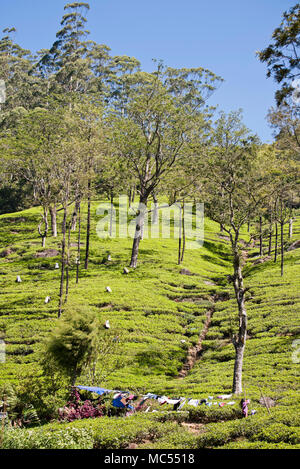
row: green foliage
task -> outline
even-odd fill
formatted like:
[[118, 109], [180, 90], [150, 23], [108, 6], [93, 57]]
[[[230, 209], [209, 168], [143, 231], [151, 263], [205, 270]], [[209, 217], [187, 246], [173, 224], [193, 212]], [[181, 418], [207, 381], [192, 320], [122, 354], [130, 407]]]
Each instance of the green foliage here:
[[298, 71], [299, 61], [297, 53], [300, 43], [299, 27], [300, 25], [300, 4], [296, 3], [290, 10], [284, 12], [282, 16], [282, 21], [279, 26], [274, 31], [272, 35], [273, 43], [258, 53], [259, 60], [267, 64], [267, 77], [273, 77], [281, 85], [281, 89], [276, 92], [276, 96], [277, 104], [280, 104], [290, 96], [293, 91], [291, 84], [292, 79], [298, 76]]
[[[99, 338], [99, 355], [95, 385], [101, 385], [103, 376], [108, 389], [128, 389], [138, 393], [154, 392], [162, 394], [200, 398], [231, 392], [234, 350], [230, 340], [230, 332], [235, 315], [234, 298], [217, 302], [202, 356], [188, 376], [182, 380], [175, 378], [184, 363], [188, 347], [192, 345], [191, 329], [202, 330], [209, 298], [226, 290], [233, 296], [231, 285], [206, 285], [203, 281], [231, 274], [227, 245], [220, 242], [217, 224], [206, 219], [205, 228], [210, 242], [197, 253], [187, 251], [184, 266], [198, 275], [192, 276], [179, 275], [176, 240], [143, 240], [141, 261], [138, 269], [126, 276], [121, 273], [127, 262], [131, 239], [101, 241], [92, 234], [91, 263], [89, 272], [80, 271], [80, 284], [72, 290], [70, 310], [70, 330], [78, 311], [89, 318], [95, 314], [100, 321]], [[138, 427], [133, 419], [144, 419], [145, 428], [152, 425], [154, 415], [160, 425], [158, 436], [148, 444], [140, 437], [137, 444], [152, 447], [200, 447], [238, 445], [237, 438], [241, 447], [262, 447], [274, 444], [274, 433], [286, 441], [277, 444], [293, 447], [298, 445], [295, 430], [299, 423], [296, 401], [298, 397], [296, 367], [291, 360], [293, 340], [298, 337], [299, 300], [295, 280], [299, 274], [299, 251], [287, 252], [286, 277], [281, 278], [277, 265], [271, 262], [251, 267], [247, 280], [252, 295], [248, 301], [249, 329], [244, 367], [246, 389], [251, 401], [250, 409], [256, 409], [259, 414], [247, 418], [247, 435], [242, 430], [246, 420], [242, 421], [238, 398], [234, 406], [184, 407], [184, 414], [170, 412], [173, 407], [163, 407], [164, 413], [147, 414], [124, 418], [114, 417], [80, 422], [88, 431], [91, 425], [100, 426], [97, 439], [99, 447], [123, 447], [135, 441]], [[0, 331], [6, 342], [7, 360], [1, 366], [1, 382], [13, 382], [18, 404], [23, 409], [33, 405], [41, 422], [56, 418], [58, 408], [63, 406], [68, 399], [67, 388], [69, 377], [64, 378], [56, 371], [53, 375], [53, 366], [48, 357], [48, 368], [51, 373], [41, 377], [40, 344], [66, 317], [57, 320], [58, 274], [54, 267], [57, 258], [41, 259], [34, 257], [40, 247], [35, 228], [39, 207], [20, 213], [0, 217], [1, 236], [6, 246], [15, 249], [6, 257], [0, 258], [0, 277], [2, 285]], [[276, 421], [258, 423], [269, 414], [259, 403], [260, 393], [258, 384], [266, 395], [276, 399], [277, 405], [271, 411]], [[204, 440], [196, 440], [201, 436], [177, 427], [187, 421], [196, 425], [209, 426]], [[101, 362], [102, 350], [115, 343], [110, 355], [109, 373], [102, 373], [108, 361]], [[48, 434], [48, 425], [34, 430], [42, 441], [25, 444], [47, 446], [41, 435]], [[55, 446], [60, 438], [53, 435], [64, 429], [65, 425], [54, 425], [50, 433], [53, 437], [49, 444]], [[105, 256], [107, 251], [111, 253], [113, 261], [109, 264], [93, 262]], [[92, 203], [92, 233], [97, 223], [96, 209], [98, 204]], [[8, 437], [29, 439], [26, 429]], [[80, 378], [80, 384], [86, 384], [90, 377], [85, 369]], [[294, 240], [299, 238], [299, 222], [297, 218], [294, 228]], [[212, 273], [212, 260], [218, 260], [220, 255], [224, 261], [221, 265], [216, 262]], [[15, 284], [16, 275], [21, 272], [23, 283]], [[111, 328], [108, 332], [102, 325], [110, 319]], [[57, 248], [57, 240], [49, 240], [49, 247]], [[90, 441], [89, 433], [82, 441], [82, 447]], [[48, 305], [44, 304], [46, 294], [53, 298]], [[111, 285], [112, 295], [105, 292], [105, 285]], [[275, 423], [281, 426], [266, 431], [268, 426]], [[168, 432], [167, 422], [172, 423], [172, 431]], [[71, 283], [74, 283], [74, 272], [71, 268]], [[242, 427], [230, 427], [234, 421]], [[39, 292], [33, 297], [30, 290]], [[119, 335], [120, 343], [113, 342]], [[13, 299], [11, 295], [12, 284], [14, 288]], [[142, 434], [147, 440], [147, 430]], [[215, 429], [221, 429], [215, 437]], [[69, 440], [72, 447], [76, 442]]]
[[46, 431], [43, 429], [34, 430], [8, 429], [5, 431], [2, 443], [2, 449], [93, 449], [93, 443], [92, 432], [87, 429], [82, 429], [73, 428], [54, 432], [52, 431]]
[[78, 306], [68, 306], [64, 312], [62, 319], [58, 321], [57, 325], [50, 337], [46, 340], [45, 351], [44, 365], [47, 369], [49, 362], [64, 375], [69, 377], [71, 384], [74, 384], [76, 379], [83, 369], [90, 361], [96, 346], [96, 341], [98, 329], [98, 320], [95, 314], [86, 307]]

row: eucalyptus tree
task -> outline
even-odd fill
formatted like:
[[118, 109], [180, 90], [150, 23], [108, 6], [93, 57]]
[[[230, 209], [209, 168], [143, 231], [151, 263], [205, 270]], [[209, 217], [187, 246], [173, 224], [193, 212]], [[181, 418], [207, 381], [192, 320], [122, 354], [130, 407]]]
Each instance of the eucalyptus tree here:
[[[14, 170], [20, 179], [25, 179], [32, 187], [34, 202], [42, 206], [43, 211], [42, 216], [42, 220], [45, 228], [42, 232], [40, 223], [38, 229], [42, 239], [42, 243], [45, 247], [45, 242], [48, 231], [48, 217], [49, 211], [53, 212], [53, 208], [58, 202], [61, 188], [60, 171], [61, 169], [59, 149], [68, 132], [68, 129], [64, 121], [64, 113], [60, 110], [53, 111], [37, 108], [26, 113], [16, 126], [7, 142], [10, 158], [10, 165]], [[56, 218], [51, 217], [52, 227], [52, 233], [57, 234], [56, 222]]]
[[212, 148], [207, 152], [204, 177], [206, 196], [205, 211], [214, 220], [222, 225], [224, 230], [229, 236], [232, 253], [233, 273], [233, 285], [238, 308], [238, 333], [232, 333], [232, 342], [235, 348], [235, 360], [233, 380], [233, 393], [238, 394], [242, 392], [242, 376], [243, 360], [247, 334], [247, 314], [245, 302], [246, 289], [244, 285], [243, 262], [240, 251], [241, 230], [244, 224], [256, 215], [257, 209], [266, 196], [265, 178], [261, 177], [257, 167], [257, 147], [258, 141], [241, 122], [241, 112], [232, 112], [228, 116], [222, 113], [215, 126], [212, 138]]
[[86, 28], [86, 24], [87, 20], [84, 16], [90, 8], [89, 3], [79, 2], [73, 2], [65, 5], [64, 9], [66, 12], [61, 21], [61, 29], [57, 32], [55, 41], [50, 49], [40, 52], [40, 58], [37, 67], [43, 77], [49, 79], [51, 84], [51, 91], [59, 94], [63, 94], [66, 98], [74, 93], [86, 93], [89, 82], [92, 77], [92, 72], [90, 68], [91, 62], [89, 55], [91, 44], [87, 39], [89, 32]]
[[[275, 221], [279, 224], [280, 230], [281, 276], [284, 276], [284, 253], [285, 249], [284, 234], [284, 226], [289, 224], [289, 231], [292, 216], [293, 214], [293, 199], [299, 195], [299, 188], [300, 166], [298, 161], [294, 161], [289, 158], [289, 155], [284, 152], [278, 152], [276, 162], [276, 167], [273, 172], [274, 196], [275, 196], [274, 213]], [[277, 259], [277, 241], [276, 244], [276, 249], [275, 262]], [[278, 229], [276, 235], [276, 239], [278, 235]]]
[[203, 196], [203, 186], [201, 183], [201, 178], [203, 171], [203, 149], [207, 144], [210, 128], [208, 122], [206, 126], [199, 126], [197, 146], [193, 149], [191, 146], [190, 152], [178, 161], [169, 176], [165, 181], [163, 187], [164, 194], [168, 196], [169, 205], [177, 207], [178, 211], [178, 216], [176, 220], [178, 225], [178, 266], [182, 263], [184, 258], [186, 243], [186, 230], [185, 203], [188, 201], [195, 201], [200, 195]]
[[[67, 302], [69, 289], [69, 265], [70, 235], [73, 216], [73, 212], [69, 207], [78, 200], [79, 195], [79, 191], [85, 192], [87, 186], [86, 181], [89, 176], [86, 172], [86, 163], [82, 156], [84, 144], [81, 140], [79, 130], [80, 120], [73, 110], [71, 111], [65, 111], [64, 123], [68, 131], [57, 150], [59, 153], [59, 173], [58, 178], [60, 186], [59, 196], [58, 200], [62, 207], [63, 211], [62, 231], [61, 252], [61, 273], [59, 297], [59, 311], [58, 316], [60, 317], [63, 311], [63, 304]], [[64, 293], [66, 297], [63, 299]]]
[[95, 183], [95, 189], [96, 193], [102, 196], [106, 196], [110, 203], [110, 214], [109, 235], [112, 236], [113, 232], [113, 215], [115, 199], [118, 196], [122, 196], [128, 192], [128, 187], [130, 186], [131, 176], [128, 172], [124, 160], [118, 159], [112, 150], [111, 146], [104, 143], [102, 150], [102, 156], [100, 164], [98, 165]]
[[275, 109], [271, 108], [268, 115], [268, 119], [271, 126], [275, 132], [275, 138], [277, 149], [288, 151], [291, 158], [300, 161], [300, 108], [299, 104], [293, 103], [289, 100], [289, 101]]
[[1, 127], [7, 127], [9, 122], [11, 125], [14, 121], [9, 119], [9, 115], [10, 111], [20, 108], [28, 110], [34, 108], [39, 102], [40, 81], [37, 78], [31, 75], [34, 59], [30, 51], [23, 48], [15, 42], [14, 37], [16, 30], [15, 28], [7, 28], [3, 30], [3, 35], [0, 40], [0, 79], [5, 82], [6, 94], [5, 102], [1, 104], [2, 118], [0, 122]]
[[110, 58], [109, 67], [106, 72], [106, 76], [102, 79], [107, 83], [107, 89], [106, 100], [109, 105], [117, 110], [124, 117], [126, 113], [126, 107], [130, 98], [129, 98], [131, 82], [129, 79], [130, 76], [140, 71], [140, 62], [133, 57], [125, 56], [115, 56]]
[[[65, 293], [65, 302], [67, 301], [69, 282], [69, 264], [70, 230], [73, 214], [71, 207], [77, 199], [79, 191], [84, 192], [88, 175], [85, 158], [89, 149], [81, 134], [82, 117], [75, 112], [63, 107], [44, 109], [37, 108], [27, 113], [15, 128], [13, 133], [7, 140], [10, 162], [20, 176], [25, 178], [32, 186], [35, 202], [43, 207], [42, 220], [44, 224], [44, 231], [40, 223], [38, 228], [43, 240], [43, 247], [45, 243], [45, 239], [48, 231], [48, 214], [51, 207], [60, 205], [63, 213], [61, 240], [61, 270], [59, 300], [59, 315], [61, 315], [63, 307], [63, 297]], [[57, 229], [53, 227], [53, 232]]]
[[[27, 111], [34, 108], [39, 102], [39, 93], [41, 89], [41, 83], [37, 78], [32, 76], [31, 72], [33, 61], [30, 51], [23, 48], [15, 42], [14, 36], [16, 32], [15, 28], [7, 28], [3, 31], [3, 35], [0, 39], [0, 80], [5, 91], [5, 95], [1, 95], [0, 112], [0, 139], [5, 138], [9, 135], [19, 120], [23, 118]], [[13, 167], [5, 156], [5, 152], [1, 154], [1, 166], [3, 169], [0, 179], [0, 190], [1, 210], [7, 212], [26, 208], [28, 202], [32, 201], [30, 190], [30, 186], [24, 178], [18, 178]]]
[[88, 212], [87, 217], [86, 244], [84, 266], [87, 270], [89, 261], [90, 241], [91, 213], [91, 202], [93, 193], [95, 193], [95, 188], [104, 152], [103, 121], [103, 109], [101, 101], [96, 101], [90, 102], [87, 98], [74, 105], [73, 110], [73, 114], [77, 124], [77, 136], [79, 143], [79, 148], [85, 181], [85, 186], [78, 195], [77, 201], [79, 204], [84, 195], [87, 199]]
[[281, 87], [276, 93], [276, 100], [278, 105], [285, 101], [287, 97], [291, 95], [295, 91], [292, 85], [292, 81], [300, 77], [300, 60], [299, 56], [300, 38], [300, 3], [296, 3], [290, 10], [284, 12], [281, 23], [274, 31], [272, 35], [273, 42], [263, 50], [258, 53], [259, 60], [267, 65], [267, 76], [270, 77], [272, 76]]
[[209, 71], [202, 68], [192, 69], [178, 69], [166, 68], [159, 64], [156, 71], [152, 73], [138, 72], [126, 76], [126, 100], [122, 98], [119, 106], [115, 106], [115, 110], [112, 120], [112, 143], [118, 156], [125, 161], [128, 169], [135, 179], [139, 194], [139, 213], [137, 218], [130, 265], [134, 269], [137, 265], [137, 259], [148, 199], [163, 182], [177, 163], [188, 151], [199, 132], [199, 126], [203, 126], [208, 117], [208, 112], [204, 107], [206, 99], [215, 89], [221, 79]]

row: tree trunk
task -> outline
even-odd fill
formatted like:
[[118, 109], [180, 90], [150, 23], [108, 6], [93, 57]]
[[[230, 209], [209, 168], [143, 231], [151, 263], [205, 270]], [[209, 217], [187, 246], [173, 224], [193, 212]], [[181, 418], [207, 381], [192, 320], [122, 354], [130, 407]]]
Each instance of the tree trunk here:
[[[44, 207], [44, 212], [42, 216], [42, 220], [38, 226], [38, 232], [42, 239], [42, 247], [45, 248], [46, 244], [46, 239], [48, 232], [49, 227], [48, 222], [48, 208]], [[41, 229], [41, 226], [44, 222], [44, 230], [42, 233]]]
[[242, 385], [242, 377], [243, 361], [244, 355], [245, 345], [241, 344], [241, 345], [236, 344], [238, 345], [235, 345], [235, 352], [236, 352], [234, 368], [233, 386], [232, 390], [233, 394], [241, 394], [243, 390]]
[[182, 236], [182, 208], [180, 203], [179, 221], [179, 236], [178, 253], [178, 265], [182, 264], [181, 263], [181, 254]]
[[293, 218], [290, 218], [289, 223], [289, 238], [290, 240], [293, 236]]
[[145, 215], [146, 211], [147, 201], [147, 197], [141, 197], [140, 199], [139, 210], [139, 214], [137, 218], [135, 233], [132, 250], [130, 266], [132, 268], [136, 268], [137, 264], [138, 254], [139, 250], [139, 246], [141, 239], [141, 233], [144, 222]]
[[113, 227], [113, 212], [114, 204], [113, 206], [114, 200], [114, 196], [113, 192], [111, 192], [110, 197], [111, 206], [110, 215], [110, 223], [109, 236], [112, 237]]
[[273, 229], [273, 225], [272, 216], [270, 220], [269, 233], [269, 241], [268, 252], [268, 256], [272, 255], [271, 254], [272, 248], [272, 239]]
[[66, 233], [67, 213], [67, 206], [65, 206], [64, 209], [63, 221], [62, 226], [62, 237], [61, 258], [61, 276], [60, 283], [59, 304], [59, 311], [58, 316], [60, 319], [60, 317], [62, 313], [63, 295], [64, 289], [64, 283], [65, 263], [65, 257], [66, 237]]
[[131, 204], [132, 192], [132, 188], [130, 185], [130, 188], [128, 192], [128, 198], [129, 208], [131, 208]]
[[71, 233], [72, 223], [69, 223], [68, 226], [68, 242], [67, 246], [66, 263], [66, 287], [64, 303], [66, 304], [68, 299], [69, 285], [69, 276], [70, 258], [70, 247]]
[[130, 209], [133, 203], [134, 203], [135, 195], [135, 188], [136, 190], [135, 186], [131, 186], [130, 188], [129, 195], [129, 207]]
[[239, 327], [238, 332], [233, 339], [236, 354], [235, 359], [232, 393], [239, 394], [242, 392], [242, 376], [243, 360], [246, 341], [247, 333], [247, 315], [245, 305], [245, 291], [243, 283], [243, 279], [241, 261], [240, 255], [238, 251], [237, 243], [236, 241], [233, 247], [234, 263], [234, 284], [235, 294], [238, 306], [239, 322]]
[[91, 196], [90, 192], [91, 188], [91, 182], [89, 179], [88, 186], [88, 204], [87, 223], [86, 243], [85, 263], [85, 266], [84, 266], [87, 271], [88, 268], [89, 259], [90, 239], [90, 226], [91, 206]]
[[278, 243], [278, 224], [276, 220], [275, 227], [275, 248], [274, 261], [276, 264], [277, 260]]
[[77, 253], [76, 274], [76, 284], [80, 283], [79, 282], [79, 275], [80, 257], [80, 252], [81, 244], [80, 246], [81, 240], [81, 204], [79, 204], [78, 211], [78, 234]]
[[77, 199], [75, 203], [74, 211], [73, 213], [72, 220], [72, 224], [71, 229], [73, 232], [76, 231], [77, 220], [79, 207], [80, 207], [80, 200]]
[[285, 222], [281, 221], [281, 254], [281, 276], [283, 276], [284, 272], [284, 223]]
[[260, 241], [260, 256], [264, 255], [263, 254], [263, 243], [262, 228], [262, 217], [261, 215], [259, 220], [260, 228], [260, 239], [259, 237]]
[[153, 193], [154, 209], [152, 219], [152, 224], [154, 225], [158, 223], [158, 201], [155, 193]]
[[182, 215], [182, 227], [183, 241], [181, 257], [181, 262], [183, 262], [185, 250], [186, 241], [185, 230], [185, 217], [184, 204], [183, 202]]
[[54, 203], [54, 205], [49, 207], [50, 214], [51, 220], [51, 229], [52, 235], [53, 237], [57, 237], [57, 215], [56, 206]]

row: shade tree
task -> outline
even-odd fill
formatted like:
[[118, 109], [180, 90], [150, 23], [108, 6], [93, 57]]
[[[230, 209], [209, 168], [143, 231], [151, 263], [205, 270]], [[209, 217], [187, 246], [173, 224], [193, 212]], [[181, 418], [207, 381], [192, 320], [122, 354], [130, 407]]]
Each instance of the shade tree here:
[[129, 172], [134, 176], [139, 196], [139, 213], [137, 219], [130, 264], [134, 269], [137, 265], [137, 259], [148, 199], [163, 182], [177, 162], [185, 155], [192, 144], [192, 140], [196, 138], [199, 119], [205, 120], [208, 111], [204, 108], [206, 99], [215, 89], [220, 80], [211, 72], [202, 68], [177, 70], [165, 67], [159, 63], [156, 71], [152, 73], [138, 72], [127, 77], [127, 94], [125, 110], [123, 112], [124, 100], [120, 110], [113, 113], [111, 119], [112, 133], [113, 137], [112, 142], [120, 159], [125, 160]]
[[272, 35], [273, 42], [264, 49], [258, 53], [259, 60], [267, 65], [267, 77], [273, 77], [281, 87], [276, 93], [275, 97], [278, 105], [282, 103], [296, 91], [291, 82], [300, 77], [299, 62], [300, 30], [300, 4], [296, 3], [293, 7], [283, 13], [281, 23], [274, 31]]
[[241, 111], [228, 114], [222, 113], [216, 123], [212, 136], [211, 148], [206, 152], [204, 180], [206, 198], [205, 209], [208, 216], [221, 225], [229, 237], [232, 255], [233, 274], [232, 279], [238, 310], [237, 323], [237, 331], [232, 331], [231, 339], [235, 349], [235, 359], [232, 392], [239, 395], [243, 391], [242, 376], [243, 362], [247, 336], [246, 288], [244, 284], [243, 265], [243, 259], [241, 253], [241, 231], [244, 224], [256, 214], [259, 206], [266, 196], [264, 178], [258, 177], [256, 160], [258, 140], [243, 124], [241, 118]]

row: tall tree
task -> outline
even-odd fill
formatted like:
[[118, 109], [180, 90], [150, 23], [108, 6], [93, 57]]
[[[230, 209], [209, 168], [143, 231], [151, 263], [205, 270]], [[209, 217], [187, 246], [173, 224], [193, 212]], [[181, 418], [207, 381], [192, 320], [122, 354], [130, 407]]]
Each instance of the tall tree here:
[[211, 72], [202, 68], [192, 69], [176, 69], [166, 68], [159, 64], [155, 73], [138, 72], [127, 76], [126, 93], [126, 103], [123, 97], [118, 116], [113, 119], [112, 144], [120, 158], [125, 160], [129, 171], [133, 174], [136, 180], [139, 194], [139, 213], [137, 219], [130, 265], [132, 269], [136, 267], [148, 199], [170, 172], [179, 159], [186, 153], [208, 118], [208, 112], [203, 109], [206, 98], [213, 92], [220, 80]]
[[91, 41], [86, 40], [90, 32], [85, 29], [87, 20], [84, 16], [90, 8], [89, 3], [77, 2], [65, 4], [64, 10], [67, 12], [63, 17], [61, 23], [61, 28], [56, 35], [56, 39], [49, 51], [42, 51], [40, 54], [41, 57], [37, 66], [43, 77], [50, 80], [52, 91], [62, 95], [66, 100], [71, 99], [67, 96], [77, 93], [86, 94], [91, 78], [92, 80], [91, 61], [89, 55], [91, 47]]
[[[58, 202], [62, 182], [59, 177], [61, 168], [59, 150], [69, 130], [64, 121], [64, 113], [60, 110], [53, 111], [39, 108], [37, 108], [25, 114], [23, 118], [19, 120], [10, 136], [6, 140], [9, 151], [9, 164], [12, 170], [21, 180], [24, 179], [32, 187], [34, 202], [42, 206], [42, 220], [45, 228], [43, 232], [40, 223], [38, 228], [44, 247], [48, 229], [48, 213], [55, 207]], [[56, 233], [56, 219], [52, 219], [52, 232]]]
[[[299, 194], [299, 185], [300, 167], [299, 163], [294, 161], [289, 158], [289, 155], [284, 152], [279, 152], [276, 161], [276, 168], [273, 172], [274, 181], [273, 182], [275, 190], [274, 193], [275, 197], [274, 216], [277, 224], [279, 224], [280, 230], [281, 276], [284, 276], [284, 253], [285, 249], [284, 234], [284, 228], [286, 224], [290, 224], [293, 212], [293, 204], [294, 196]], [[276, 260], [277, 258], [277, 251], [276, 253]]]
[[300, 160], [300, 106], [289, 101], [275, 109], [271, 108], [268, 115], [269, 122], [275, 131], [275, 140], [279, 149], [289, 151], [291, 158]]
[[233, 380], [233, 393], [238, 394], [242, 393], [242, 375], [243, 361], [247, 335], [247, 314], [245, 302], [246, 289], [244, 285], [243, 264], [240, 248], [241, 230], [244, 224], [256, 214], [264, 193], [265, 181], [258, 177], [256, 172], [257, 140], [241, 122], [241, 112], [232, 112], [227, 116], [222, 112], [213, 133], [212, 147], [207, 156], [205, 169], [206, 203], [206, 212], [214, 220], [223, 226], [223, 228], [229, 235], [232, 253], [233, 273], [233, 285], [238, 308], [238, 331], [232, 335], [232, 341], [236, 351]]
[[0, 40], [0, 78], [5, 82], [6, 92], [6, 97], [5, 101], [2, 105], [2, 118], [0, 122], [0, 126], [7, 126], [13, 124], [13, 119], [9, 118], [11, 111], [18, 108], [27, 109], [32, 109], [37, 103], [39, 99], [37, 95], [40, 90], [38, 86], [38, 79], [31, 75], [33, 63], [33, 58], [30, 51], [24, 49], [14, 41], [14, 36], [16, 32], [16, 28], [7, 28], [2, 32], [4, 34]]
[[292, 81], [300, 76], [300, 59], [299, 55], [300, 39], [300, 4], [298, 3], [288, 11], [284, 12], [281, 24], [274, 31], [272, 35], [273, 42], [267, 47], [257, 54], [261, 62], [266, 63], [267, 67], [267, 77], [274, 77], [275, 81], [281, 85], [281, 89], [276, 92], [276, 100], [278, 105], [282, 103], [289, 96], [296, 91], [292, 85]]

